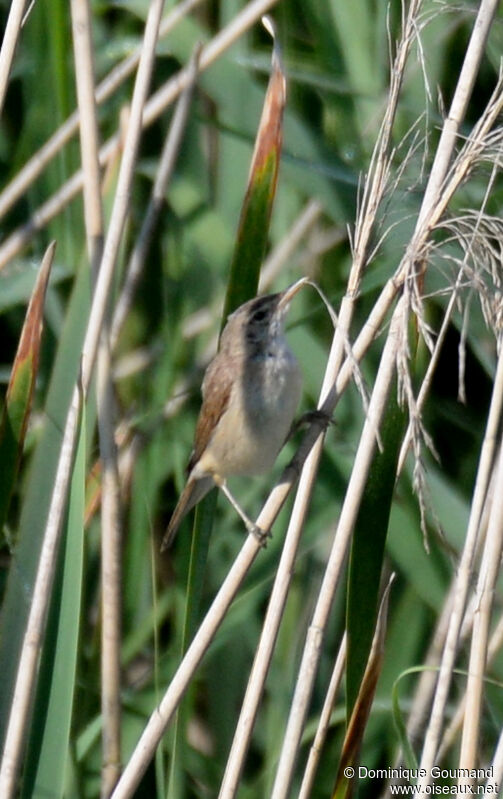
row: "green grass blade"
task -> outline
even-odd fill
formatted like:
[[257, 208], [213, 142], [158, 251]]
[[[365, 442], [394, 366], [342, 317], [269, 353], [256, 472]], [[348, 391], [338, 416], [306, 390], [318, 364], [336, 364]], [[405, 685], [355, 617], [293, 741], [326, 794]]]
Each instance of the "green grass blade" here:
[[[217, 494], [214, 490], [208, 498], [199, 505], [196, 511], [192, 541], [189, 570], [187, 598], [184, 617], [181, 656], [183, 657], [191, 641], [198, 622], [201, 598], [203, 593], [204, 577]], [[169, 777], [168, 796], [175, 798], [183, 795], [182, 787], [184, 783], [182, 765], [186, 760], [185, 756], [186, 744], [186, 730], [194, 699], [194, 690], [189, 690], [177, 713], [173, 735], [173, 754]]]
[[224, 321], [229, 313], [256, 294], [262, 262], [267, 244], [269, 225], [276, 189], [282, 143], [283, 117], [286, 94], [285, 79], [276, 45], [273, 54], [273, 69], [265, 99], [260, 123], [256, 139], [246, 194], [243, 204], [231, 267], [224, 310]]
[[83, 413], [71, 484], [65, 536], [55, 580], [45, 642], [42, 654], [32, 726], [27, 753], [22, 798], [49, 795], [55, 799], [63, 796], [69, 749], [70, 732], [75, 685], [83, 577], [83, 548], [85, 493], [85, 416]]
[[45, 426], [33, 457], [24, 499], [19, 528], [19, 544], [10, 569], [3, 603], [0, 633], [0, 724], [0, 741], [3, 738], [10, 705], [20, 649], [24, 633], [34, 579], [38, 563], [41, 540], [47, 516], [61, 444], [63, 429], [74, 384], [77, 377], [89, 299], [89, 271], [84, 267], [79, 272], [72, 296], [65, 326], [61, 333], [61, 343], [53, 370], [45, 410]]
[[[389, 581], [380, 603], [376, 624], [367, 661], [357, 697], [353, 706], [342, 749], [341, 760], [339, 766], [332, 799], [348, 799], [353, 794], [354, 782], [354, 775], [357, 769], [360, 752], [365, 731], [373, 702], [377, 684], [381, 671], [384, 655], [388, 611], [389, 593], [394, 577], [392, 576]], [[348, 769], [353, 776], [348, 780]]]
[[393, 720], [399, 736], [405, 763], [408, 768], [418, 768], [418, 763], [417, 758], [408, 737], [403, 714], [400, 707], [399, 694], [398, 686], [403, 678], [411, 674], [421, 673], [426, 668], [420, 666], [411, 668], [400, 674], [393, 684], [391, 695], [392, 699]]
[[358, 694], [370, 651], [377, 616], [378, 598], [385, 544], [394, 489], [397, 461], [403, 434], [404, 414], [397, 404], [396, 389], [392, 387], [387, 411], [381, 429], [382, 452], [376, 451], [355, 527], [350, 558], [347, 611], [348, 652], [347, 657], [347, 719], [351, 714]]
[[0, 531], [5, 523], [11, 496], [15, 483], [23, 450], [25, 436], [29, 418], [38, 369], [43, 320], [44, 301], [55, 250], [56, 242], [52, 242], [46, 251], [28, 307], [7, 391], [0, 427], [0, 462], [3, 466], [0, 470]]

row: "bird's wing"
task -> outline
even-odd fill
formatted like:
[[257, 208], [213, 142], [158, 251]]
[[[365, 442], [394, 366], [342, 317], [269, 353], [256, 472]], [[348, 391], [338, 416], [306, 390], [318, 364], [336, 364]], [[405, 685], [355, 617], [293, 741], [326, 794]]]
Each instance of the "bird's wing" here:
[[203, 400], [196, 427], [194, 442], [194, 448], [190, 458], [187, 470], [189, 474], [202, 455], [209, 443], [216, 425], [228, 407], [233, 384], [237, 379], [227, 354], [225, 367], [220, 362], [219, 354], [217, 355], [207, 369], [202, 387]]

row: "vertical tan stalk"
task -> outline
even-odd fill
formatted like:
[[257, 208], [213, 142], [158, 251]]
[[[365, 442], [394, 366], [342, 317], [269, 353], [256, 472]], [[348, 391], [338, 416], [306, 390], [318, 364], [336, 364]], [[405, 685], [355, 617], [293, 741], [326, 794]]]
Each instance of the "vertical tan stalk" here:
[[315, 736], [309, 752], [308, 759], [299, 792], [299, 799], [309, 799], [313, 788], [317, 770], [323, 748], [330, 725], [330, 719], [340, 685], [343, 677], [346, 660], [346, 646], [347, 642], [346, 633], [344, 633], [334, 667], [323, 705]]
[[[481, 706], [488, 649], [489, 630], [495, 587], [499, 572], [503, 540], [503, 442], [500, 447], [488, 528], [476, 592], [476, 601], [468, 673], [465, 715], [459, 764], [462, 769], [474, 769], [477, 765], [477, 756], [480, 727]], [[459, 785], [473, 785], [472, 779], [460, 777]]]
[[[438, 762], [442, 762], [445, 755], [448, 750], [454, 743], [457, 738], [462, 727], [466, 708], [466, 691], [458, 703], [457, 709], [445, 730], [439, 750], [438, 755]], [[501, 615], [497, 625], [491, 636], [488, 649], [486, 668], [492, 664], [495, 658], [499, 653], [503, 644], [503, 618]], [[474, 602], [471, 602], [466, 614], [470, 630], [466, 630], [469, 635], [473, 624], [474, 613], [478, 612]], [[466, 622], [463, 626], [464, 630], [468, 626]]]
[[117, 454], [114, 437], [114, 403], [108, 331], [105, 327], [101, 341], [97, 365], [97, 394], [100, 453], [102, 465], [101, 530], [101, 697], [102, 719], [102, 767], [101, 798], [108, 799], [119, 778], [121, 769], [121, 670], [120, 666], [122, 599], [121, 593], [122, 579], [122, 533], [120, 519], [120, 496]]
[[[109, 796], [120, 774], [121, 751], [120, 654], [121, 630], [121, 542], [118, 465], [114, 436], [115, 424], [108, 330], [108, 319], [105, 317], [99, 345], [97, 364], [97, 412], [102, 470], [101, 513], [101, 572], [102, 578], [101, 599], [101, 691], [103, 755], [101, 796], [105, 799]], [[99, 143], [95, 95], [95, 75], [92, 44], [91, 13], [88, 0], [72, 0], [71, 7], [80, 126], [80, 133], [84, 190], [84, 208], [88, 253], [95, 283], [103, 249], [103, 214], [100, 186]]]
[[26, 0], [12, 0], [0, 50], [0, 117], [2, 112], [14, 55], [21, 28]]
[[136, 288], [144, 267], [154, 230], [158, 222], [161, 210], [164, 205], [166, 193], [176, 161], [185, 129], [197, 75], [201, 46], [198, 44], [189, 65], [189, 82], [179, 99], [161, 155], [152, 193], [141, 228], [127, 266], [125, 282], [115, 308], [111, 327], [110, 340], [111, 350], [115, 348], [121, 329], [131, 306]]

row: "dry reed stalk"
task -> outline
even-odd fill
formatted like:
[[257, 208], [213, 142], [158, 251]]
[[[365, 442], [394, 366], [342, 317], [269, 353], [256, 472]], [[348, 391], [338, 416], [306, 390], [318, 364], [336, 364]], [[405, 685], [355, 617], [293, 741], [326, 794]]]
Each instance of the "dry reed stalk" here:
[[[120, 774], [121, 752], [121, 681], [120, 658], [121, 628], [121, 563], [122, 541], [119, 500], [120, 493], [118, 468], [114, 434], [115, 429], [113, 389], [108, 334], [108, 319], [104, 318], [97, 359], [97, 411], [101, 464], [101, 690], [102, 726], [102, 777], [101, 796], [105, 799], [109, 796]], [[81, 156], [84, 186], [84, 212], [88, 254], [95, 284], [103, 249], [104, 226], [100, 179], [98, 126], [95, 99], [95, 75], [92, 44], [91, 13], [88, 0], [72, 0], [71, 8], [80, 127]]]
[[121, 680], [120, 657], [121, 633], [121, 590], [122, 578], [121, 557], [122, 553], [117, 455], [113, 440], [113, 427], [104, 408], [113, 409], [113, 399], [110, 395], [110, 372], [105, 350], [98, 357], [98, 380], [100, 447], [102, 466], [101, 495], [101, 579], [102, 583], [101, 606], [101, 701], [103, 723], [102, 730], [102, 796], [108, 797], [120, 774], [121, 754]]
[[343, 677], [346, 660], [346, 644], [347, 640], [346, 633], [344, 633], [339, 649], [326, 695], [315, 735], [310, 750], [299, 792], [299, 799], [309, 799], [313, 788], [317, 770], [325, 741], [330, 725], [330, 721], [338, 690]]
[[[461, 730], [466, 709], [466, 691], [459, 701], [458, 706], [444, 733], [438, 752], [438, 761], [442, 762], [444, 756], [448, 750], [453, 745]], [[501, 616], [489, 642], [486, 668], [491, 664], [500, 651], [503, 644], [503, 618]], [[471, 610], [471, 617], [472, 625], [475, 611], [475, 601]]]
[[42, 545], [25, 635], [21, 652], [0, 770], [0, 793], [4, 799], [12, 799], [21, 758], [30, 707], [45, 627], [67, 495], [76, 440], [80, 407], [91, 381], [118, 249], [126, 216], [142, 125], [142, 117], [151, 77], [163, 0], [152, 0], [145, 28], [144, 43], [133, 94], [130, 122], [127, 133], [108, 233], [105, 243], [84, 341], [81, 380], [74, 390], [65, 426], [61, 450]]
[[102, 248], [103, 230], [103, 215], [101, 199], [101, 181], [98, 155], [99, 149], [99, 137], [95, 103], [95, 75], [92, 45], [91, 14], [87, 0], [71, 0], [72, 35], [73, 39], [77, 96], [79, 111], [81, 159], [83, 174], [84, 215], [88, 250], [95, 279]]
[[[480, 730], [480, 720], [485, 670], [488, 654], [489, 630], [495, 587], [498, 576], [503, 543], [503, 444], [500, 446], [487, 533], [486, 537], [475, 595], [475, 609], [468, 672], [466, 695], [466, 706], [462, 736], [459, 764], [462, 769], [475, 769], [477, 764], [478, 745]], [[460, 777], [458, 785], [470, 787], [473, 783], [473, 779]]]
[[2, 112], [8, 85], [10, 73], [18, 40], [22, 26], [24, 11], [26, 4], [26, 0], [12, 0], [0, 50], [0, 117]]
[[97, 365], [97, 400], [100, 453], [102, 467], [101, 478], [101, 697], [102, 719], [102, 778], [101, 795], [104, 799], [110, 795], [119, 777], [121, 768], [121, 660], [122, 598], [121, 594], [122, 578], [122, 533], [120, 513], [120, 492], [119, 471], [114, 434], [114, 400], [111, 374], [110, 351], [106, 328], [100, 342]]
[[165, 198], [185, 130], [198, 71], [198, 64], [202, 45], [197, 45], [189, 65], [189, 82], [179, 98], [159, 160], [159, 164], [151, 195], [142, 224], [127, 266], [125, 280], [115, 307], [110, 334], [110, 346], [114, 351], [123, 324], [131, 307], [138, 282], [142, 274], [154, 231], [158, 223], [160, 214], [165, 202]]

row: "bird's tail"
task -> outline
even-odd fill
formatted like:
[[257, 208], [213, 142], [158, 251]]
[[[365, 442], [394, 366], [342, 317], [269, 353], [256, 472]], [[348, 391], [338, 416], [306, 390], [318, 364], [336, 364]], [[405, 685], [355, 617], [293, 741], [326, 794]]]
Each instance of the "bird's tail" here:
[[169, 548], [173, 541], [179, 526], [182, 520], [185, 516], [210, 490], [214, 485], [214, 480], [210, 477], [204, 477], [199, 479], [189, 479], [179, 499], [171, 518], [161, 544], [161, 553]]

